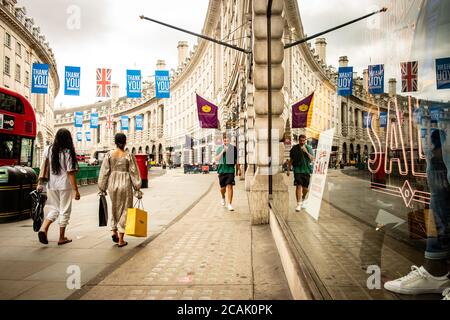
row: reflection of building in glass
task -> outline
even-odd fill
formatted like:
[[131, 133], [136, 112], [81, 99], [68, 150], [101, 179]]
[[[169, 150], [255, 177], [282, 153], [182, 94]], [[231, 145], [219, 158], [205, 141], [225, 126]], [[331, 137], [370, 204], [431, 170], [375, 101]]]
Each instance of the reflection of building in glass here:
[[402, 0], [398, 1], [384, 0], [380, 3], [380, 7], [387, 7], [388, 11], [384, 14], [380, 16], [380, 23], [379, 30], [381, 31], [379, 39], [373, 39], [380, 41], [384, 47], [380, 47], [380, 53], [388, 67], [398, 67], [394, 64], [400, 60], [409, 61], [418, 17], [421, 7], [423, 6], [424, 0]]

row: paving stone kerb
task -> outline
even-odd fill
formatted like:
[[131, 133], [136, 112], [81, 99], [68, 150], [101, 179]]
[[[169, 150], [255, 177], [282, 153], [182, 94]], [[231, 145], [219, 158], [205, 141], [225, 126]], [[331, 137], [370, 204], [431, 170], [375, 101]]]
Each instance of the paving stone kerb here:
[[[268, 226], [252, 226], [247, 197], [243, 182], [238, 182], [233, 203], [235, 211], [231, 212], [221, 205], [218, 187], [213, 189], [182, 218], [99, 283], [92, 286], [84, 286], [85, 293], [80, 299], [87, 300], [95, 299], [146, 300], [189, 300], [234, 299], [238, 300], [261, 299], [291, 299], [290, 294], [277, 251]], [[270, 258], [266, 257], [268, 252], [271, 252]]]
[[[81, 285], [84, 285], [129, 254], [147, 239], [127, 237], [128, 246], [120, 249], [114, 246], [111, 240], [109, 227], [98, 227], [98, 198], [95, 193], [84, 197], [79, 201], [74, 201], [70, 225], [67, 230], [67, 236], [73, 239], [72, 243], [59, 247], [56, 242], [58, 238], [58, 225], [52, 225], [48, 236], [50, 243], [46, 246], [39, 243], [37, 235], [32, 228], [32, 220], [27, 220], [9, 224], [0, 224], [0, 240], [2, 244], [0, 251], [0, 299], [64, 299], [73, 294], [73, 290], [67, 289], [66, 280], [68, 276], [67, 267], [71, 265], [79, 265], [81, 270]], [[148, 189], [144, 189], [144, 207], [149, 213], [149, 230], [148, 237], [153, 238], [162, 231], [181, 214], [185, 212], [208, 191], [216, 180], [216, 175], [185, 175], [179, 170], [170, 170], [166, 175], [150, 180]]]

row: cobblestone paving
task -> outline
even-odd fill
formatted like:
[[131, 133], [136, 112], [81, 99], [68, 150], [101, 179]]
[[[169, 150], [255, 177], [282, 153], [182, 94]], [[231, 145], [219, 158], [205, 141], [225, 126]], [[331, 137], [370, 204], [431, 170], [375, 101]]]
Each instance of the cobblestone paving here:
[[[154, 240], [131, 259], [121, 266], [96, 286], [90, 289], [81, 299], [144, 299], [153, 300], [166, 299], [187, 300], [232, 299], [255, 299], [255, 281], [253, 276], [252, 255], [252, 229], [246, 195], [241, 185], [237, 187], [234, 204], [235, 212], [230, 212], [220, 205], [220, 198], [216, 187], [182, 219]], [[278, 273], [278, 277], [269, 281], [261, 281], [261, 285], [268, 283], [281, 288], [276, 295], [261, 295], [267, 298], [280, 299], [291, 298], [283, 273]], [[271, 264], [281, 272], [281, 263], [278, 256], [275, 256]]]
[[[70, 223], [67, 230], [67, 236], [73, 239], [72, 243], [59, 247], [56, 242], [59, 230], [56, 224], [50, 228], [48, 245], [42, 245], [37, 238], [37, 234], [33, 232], [31, 220], [22, 221], [0, 225], [0, 240], [2, 244], [0, 251], [0, 299], [65, 299], [78, 291], [67, 289], [66, 281], [68, 276], [67, 268], [74, 265], [80, 267], [81, 275], [81, 285], [86, 284], [127, 255], [143, 242], [145, 238], [126, 237], [129, 245], [123, 248], [119, 248], [112, 242], [109, 227], [98, 228], [98, 206], [97, 187], [93, 185], [86, 190], [87, 195], [82, 196], [81, 201], [74, 201]], [[154, 236], [165, 230], [169, 224], [183, 212], [189, 209], [195, 201], [208, 191], [216, 177], [209, 175], [199, 175], [195, 177], [186, 177], [181, 170], [171, 170], [166, 175], [155, 177], [151, 175], [149, 188], [144, 190], [144, 205], [150, 216], [148, 227], [148, 237]]]

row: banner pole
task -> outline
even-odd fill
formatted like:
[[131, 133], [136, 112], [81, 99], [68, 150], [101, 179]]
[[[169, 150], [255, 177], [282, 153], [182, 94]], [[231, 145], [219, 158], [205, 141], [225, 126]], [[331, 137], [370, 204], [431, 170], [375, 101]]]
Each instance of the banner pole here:
[[306, 42], [322, 35], [336, 30], [341, 28], [359, 21], [369, 17], [373, 15], [387, 11], [387, 10], [386, 6], [381, 9], [363, 16], [345, 23], [318, 33], [313, 35], [285, 45], [284, 48], [287, 49], [299, 44]]
[[268, 141], [268, 157], [269, 163], [268, 182], [269, 186], [268, 191], [268, 196], [270, 202], [273, 196], [273, 188], [272, 165], [272, 69], [272, 54], [271, 50], [272, 44], [271, 20], [272, 12], [272, 4], [273, 0], [268, 0], [267, 13], [267, 43], [268, 75], [267, 73], [268, 79]]
[[201, 38], [230, 48], [248, 54], [252, 52], [242, 48], [235, 46], [219, 40], [200, 34], [181, 28], [150, 18], [147, 17], [143, 15], [140, 16], [141, 19], [150, 21], [176, 30], [196, 36]]

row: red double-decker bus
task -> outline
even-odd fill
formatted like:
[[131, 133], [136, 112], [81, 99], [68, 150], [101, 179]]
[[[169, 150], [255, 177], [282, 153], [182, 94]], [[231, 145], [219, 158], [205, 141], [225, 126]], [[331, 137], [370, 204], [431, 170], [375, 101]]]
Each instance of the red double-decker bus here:
[[36, 118], [35, 113], [31, 105], [25, 97], [17, 93], [0, 86], [0, 166], [11, 165], [22, 165], [32, 167], [34, 141], [36, 137]]

